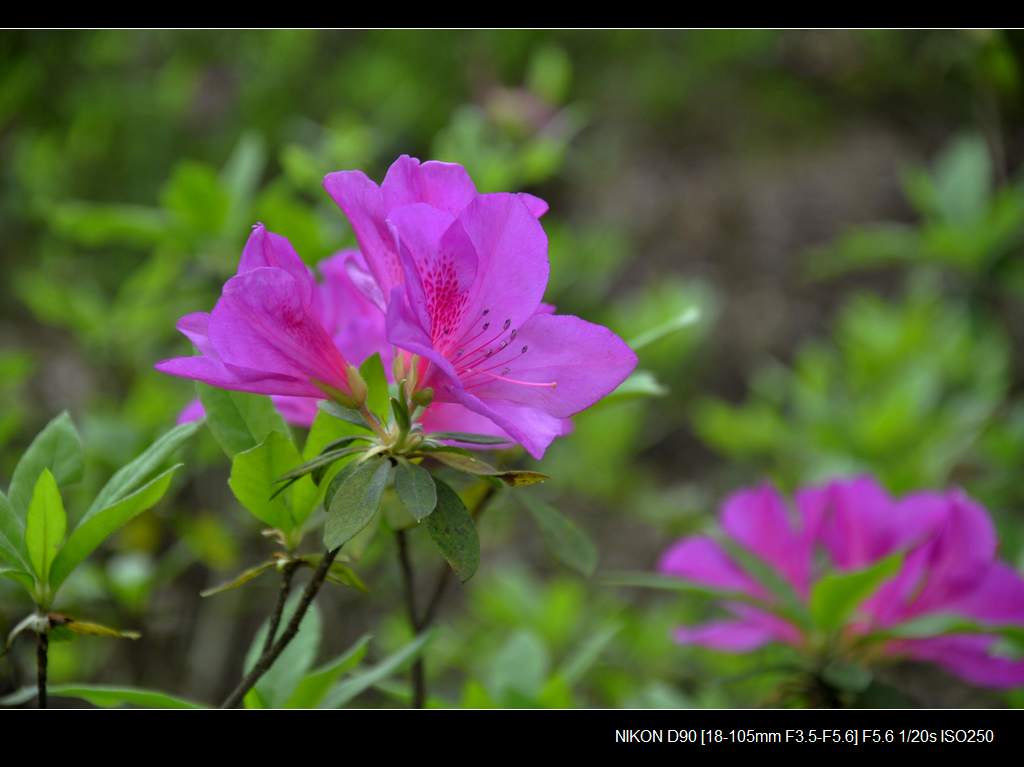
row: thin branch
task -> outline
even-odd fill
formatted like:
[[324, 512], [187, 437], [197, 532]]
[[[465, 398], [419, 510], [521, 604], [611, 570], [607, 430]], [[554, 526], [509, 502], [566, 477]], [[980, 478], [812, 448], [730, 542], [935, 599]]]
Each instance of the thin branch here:
[[[415, 577], [405, 532], [400, 530], [396, 534], [406, 608], [410, 627], [415, 635], [432, 625], [451, 579], [451, 569], [446, 563], [441, 566], [434, 589], [421, 616], [417, 613], [415, 593]], [[414, 661], [410, 669], [410, 675], [413, 691], [412, 708], [425, 708], [427, 693], [425, 675], [425, 664], [421, 653]], [[497, 485], [489, 485], [470, 513], [473, 518], [477, 521], [497, 492]]]
[[[415, 574], [408, 548], [407, 538], [404, 530], [395, 532], [402, 578], [404, 598], [408, 620], [414, 635], [419, 633], [421, 622], [418, 616], [416, 605], [415, 582]], [[413, 689], [412, 707], [417, 709], [424, 708], [426, 699], [425, 670], [421, 660], [418, 656], [409, 670]]]
[[300, 561], [290, 561], [281, 569], [281, 584], [275, 609], [270, 619], [268, 630], [261, 653], [261, 655], [265, 655], [271, 651], [278, 630], [285, 605], [290, 594], [292, 581], [295, 572], [300, 564]]
[[48, 650], [49, 640], [47, 631], [39, 631], [37, 634], [37, 678], [38, 700], [38, 708], [45, 710], [48, 706], [47, 684], [48, 666]]
[[220, 708], [233, 708], [239, 705], [247, 693], [269, 669], [298, 632], [302, 620], [324, 582], [331, 566], [340, 550], [340, 545], [324, 555], [306, 586], [299, 604], [279, 639], [274, 643], [270, 651], [262, 654], [258, 661], [224, 702]]

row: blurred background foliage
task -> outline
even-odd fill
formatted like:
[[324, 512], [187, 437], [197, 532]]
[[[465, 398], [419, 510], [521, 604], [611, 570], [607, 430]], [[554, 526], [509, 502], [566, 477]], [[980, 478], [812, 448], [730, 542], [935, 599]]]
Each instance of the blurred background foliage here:
[[[708, 526], [726, 491], [767, 477], [787, 489], [837, 473], [871, 471], [893, 491], [960, 484], [986, 504], [998, 521], [1003, 556], [1024, 566], [1024, 354], [1024, 182], [1023, 37], [1005, 32], [541, 31], [15, 32], [0, 32], [0, 396], [0, 477], [8, 478], [22, 448], [54, 413], [70, 408], [88, 449], [83, 499], [169, 425], [194, 392], [187, 383], [156, 374], [153, 361], [188, 349], [173, 327], [178, 315], [211, 307], [255, 220], [287, 236], [311, 265], [355, 240], [319, 183], [328, 170], [360, 167], [377, 179], [399, 153], [463, 163], [483, 191], [525, 189], [548, 199], [552, 277], [547, 300], [640, 342], [649, 329], [696, 317], [640, 350], [645, 398], [618, 397], [577, 418], [575, 434], [555, 445], [542, 464], [554, 481], [528, 492], [565, 511], [598, 543], [599, 575], [586, 579], [552, 560], [524, 507], [504, 495], [482, 521], [483, 566], [473, 582], [448, 594], [427, 664], [435, 704], [483, 706], [726, 706], [770, 703], [786, 660], [771, 650], [757, 664], [671, 644], [670, 627], [706, 613], [701, 603], [601, 586], [601, 571], [650, 568], [673, 538]], [[228, 464], [206, 431], [190, 447], [169, 499], [133, 523], [68, 582], [61, 606], [143, 631], [144, 640], [125, 644], [85, 638], [51, 648], [51, 679], [141, 685], [211, 702], [229, 691], [277, 588], [272, 579], [201, 601], [198, 592], [265, 558], [271, 548], [225, 487]], [[367, 632], [375, 633], [365, 662], [381, 663], [354, 705], [398, 705], [410, 695], [403, 677], [383, 673], [410, 637], [402, 619], [392, 539], [377, 535], [357, 563], [371, 594], [333, 588], [322, 601], [300, 670], [338, 656]], [[1023, 701], [973, 691], [930, 670], [894, 668], [904, 703], [933, 705]], [[31, 648], [25, 643], [0, 660], [0, 694], [28, 683]], [[8, 629], [30, 609], [12, 584], [0, 583], [0, 628]], [[433, 552], [416, 546], [420, 569], [432, 573]]]

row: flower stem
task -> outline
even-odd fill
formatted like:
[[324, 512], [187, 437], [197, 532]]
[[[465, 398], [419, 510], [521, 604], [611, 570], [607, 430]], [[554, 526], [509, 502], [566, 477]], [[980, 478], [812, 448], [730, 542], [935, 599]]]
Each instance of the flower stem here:
[[281, 569], [281, 584], [275, 609], [270, 619], [268, 630], [261, 653], [261, 655], [265, 655], [271, 651], [280, 623], [284, 608], [291, 590], [291, 585], [294, 574], [300, 563], [296, 561], [290, 561]]
[[[397, 546], [402, 577], [404, 598], [409, 625], [415, 635], [419, 633], [421, 626], [421, 621], [418, 615], [416, 604], [415, 585], [415, 574], [408, 548], [408, 544], [405, 531], [400, 529], [396, 533]], [[412, 685], [412, 707], [420, 709], [425, 707], [426, 697], [425, 669], [421, 659], [417, 658], [410, 670], [410, 677]]]
[[233, 708], [239, 705], [247, 693], [270, 668], [298, 632], [301, 622], [326, 578], [328, 572], [340, 550], [340, 546], [326, 552], [305, 588], [300, 601], [295, 611], [280, 637], [274, 642], [269, 651], [262, 654], [249, 672], [222, 704], [220, 708]]
[[48, 650], [49, 640], [47, 631], [39, 631], [37, 634], [37, 678], [38, 700], [38, 708], [45, 710], [48, 706], [47, 684], [48, 666]]
[[[406, 610], [409, 624], [414, 636], [433, 625], [439, 607], [451, 579], [452, 570], [446, 563], [442, 565], [436, 580], [436, 584], [422, 615], [418, 614], [415, 595], [415, 575], [404, 530], [399, 530], [396, 534]], [[418, 654], [410, 669], [410, 678], [413, 692], [412, 701], [412, 708], [424, 708], [426, 704], [427, 692], [425, 676], [425, 665], [422, 654]], [[489, 485], [470, 513], [474, 519], [478, 519], [498, 491], [496, 485]]]

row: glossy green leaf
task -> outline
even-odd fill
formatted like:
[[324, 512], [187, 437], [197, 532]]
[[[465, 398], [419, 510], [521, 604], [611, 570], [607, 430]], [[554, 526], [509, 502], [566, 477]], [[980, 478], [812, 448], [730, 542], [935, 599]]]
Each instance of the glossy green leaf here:
[[360, 365], [359, 372], [368, 387], [367, 408], [383, 421], [388, 421], [389, 401], [390, 397], [386, 373], [379, 353], [375, 353], [369, 357]]
[[377, 512], [381, 497], [391, 475], [391, 463], [386, 459], [375, 457], [359, 463], [352, 463], [343, 468], [330, 484], [325, 499], [327, 517], [324, 530], [324, 543], [327, 549], [333, 549], [346, 543], [369, 523]]
[[250, 582], [275, 566], [277, 562], [271, 561], [247, 569], [231, 580], [213, 587], [204, 590], [200, 592], [200, 596], [204, 598], [238, 588]]
[[357, 410], [345, 407], [336, 402], [329, 400], [324, 400], [318, 403], [319, 410], [327, 414], [333, 418], [344, 422], [363, 430], [371, 430], [370, 425], [366, 421], [362, 414]]
[[197, 383], [197, 390], [206, 413], [206, 424], [217, 441], [231, 458], [264, 442], [273, 431], [290, 438], [290, 431], [268, 396], [223, 390]]
[[15, 511], [5, 495], [0, 491], [0, 563], [4, 563], [10, 567], [27, 571], [31, 570], [27, 550], [24, 543], [24, 523]]
[[[101, 708], [116, 708], [128, 705], [141, 708], [166, 709], [202, 709], [203, 705], [189, 700], [157, 691], [140, 688], [101, 685], [58, 684], [48, 686], [48, 692], [52, 697], [81, 699]], [[33, 700], [37, 694], [36, 686], [22, 688], [22, 689], [0, 700], [0, 705], [9, 706], [18, 706]]]
[[694, 324], [700, 319], [700, 310], [695, 306], [690, 306], [661, 324], [647, 330], [634, 337], [629, 343], [634, 352], [638, 352], [644, 348], [660, 340], [670, 334]]
[[400, 671], [419, 655], [433, 634], [428, 631], [419, 636], [407, 645], [370, 668], [346, 678], [332, 688], [320, 703], [320, 708], [341, 708], [361, 693], [394, 674]]
[[47, 582], [51, 566], [66, 532], [67, 519], [57, 482], [48, 468], [44, 468], [37, 481], [31, 499], [27, 516], [25, 541], [31, 563], [36, 574], [43, 583]]
[[437, 491], [432, 477], [428, 471], [420, 465], [414, 464], [404, 459], [400, 459], [396, 467], [394, 485], [396, 493], [407, 510], [417, 521], [421, 521], [430, 515], [434, 510], [437, 504]]
[[87, 513], [75, 527], [54, 561], [50, 575], [51, 588], [56, 591], [70, 573], [106, 539], [134, 518], [157, 503], [167, 491], [174, 474], [183, 464], [177, 464], [162, 473], [131, 494], [124, 496], [107, 506]]
[[586, 576], [592, 575], [596, 569], [598, 561], [598, 550], [592, 539], [575, 523], [552, 506], [540, 500], [523, 495], [520, 499], [538, 525], [546, 547], [553, 556], [567, 566]]
[[359, 638], [350, 648], [333, 660], [312, 671], [303, 678], [285, 705], [286, 708], [316, 708], [321, 704], [331, 687], [346, 673], [356, 668], [366, 655], [372, 635], [366, 634]]
[[511, 486], [527, 486], [546, 481], [549, 476], [540, 472], [525, 470], [501, 470], [476, 457], [459, 452], [445, 450], [431, 451], [429, 456], [456, 470], [478, 476], [492, 476]]
[[[322, 624], [318, 607], [314, 602], [303, 616], [297, 633], [272, 666], [255, 685], [256, 697], [263, 707], [274, 708], [282, 707], [291, 696], [314, 663], [318, 652], [322, 633]], [[256, 634], [246, 656], [244, 668], [247, 673], [260, 657], [270, 624], [265, 621]], [[302, 593], [297, 591], [289, 599], [282, 614], [279, 631], [284, 631], [302, 598]], [[251, 701], [247, 695], [246, 703], [250, 705]]]
[[466, 444], [489, 445], [505, 445], [509, 444], [509, 439], [505, 438], [479, 434], [459, 432], [430, 432], [429, 437], [433, 440], [439, 440], [457, 442]]
[[314, 508], [319, 493], [310, 476], [302, 476], [282, 492], [277, 494], [280, 487], [276, 480], [301, 461], [297, 448], [289, 438], [279, 432], [271, 431], [259, 445], [239, 453], [234, 457], [228, 484], [238, 501], [254, 516], [268, 526], [289, 533], [302, 525]]
[[858, 606], [875, 592], [881, 584], [899, 570], [903, 562], [903, 553], [898, 553], [885, 558], [866, 568], [848, 572], [826, 574], [814, 584], [810, 596], [811, 617], [815, 626], [823, 632], [837, 631], [855, 611]]
[[106, 508], [133, 492], [185, 442], [194, 435], [201, 426], [201, 422], [193, 422], [179, 425], [166, 432], [136, 458], [116, 472], [96, 496], [86, 513], [86, 517], [95, 510]]
[[479, 564], [480, 551], [478, 534], [473, 520], [458, 494], [444, 482], [434, 477], [437, 496], [437, 504], [434, 512], [427, 517], [425, 523], [430, 536], [461, 581], [466, 582], [476, 571]]
[[37, 482], [44, 469], [49, 469], [58, 486], [63, 486], [79, 480], [82, 474], [83, 462], [81, 441], [68, 413], [63, 412], [51, 421], [35, 438], [18, 463], [13, 473], [8, 493], [8, 499], [15, 512], [24, 520]]

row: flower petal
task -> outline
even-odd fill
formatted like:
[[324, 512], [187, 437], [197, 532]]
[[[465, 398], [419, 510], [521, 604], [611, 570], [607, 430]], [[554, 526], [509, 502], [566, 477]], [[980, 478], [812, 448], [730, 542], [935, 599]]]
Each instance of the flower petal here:
[[465, 355], [454, 363], [463, 387], [482, 400], [499, 399], [528, 405], [560, 418], [568, 417], [583, 410], [611, 392], [630, 374], [637, 364], [637, 356], [619, 337], [606, 328], [569, 315], [535, 314], [518, 332], [485, 352]]
[[403, 154], [390, 167], [381, 185], [383, 200], [387, 210], [415, 203], [423, 203], [455, 216], [478, 195], [477, 190], [466, 169], [459, 164], [436, 161], [421, 162], [417, 159]]
[[679, 540], [662, 555], [657, 568], [661, 573], [719, 589], [745, 593], [755, 597], [763, 597], [766, 591], [736, 564], [719, 544], [708, 536], [693, 536]]
[[261, 267], [232, 278], [226, 283], [221, 297], [212, 313], [209, 325], [210, 340], [216, 353], [229, 369], [249, 369], [269, 378], [279, 378], [306, 384], [298, 392], [294, 386], [263, 389], [265, 394], [288, 394], [315, 397], [323, 394], [313, 383], [314, 379], [348, 392], [344, 359], [315, 315], [310, 300], [294, 277], [280, 268]]
[[673, 632], [673, 639], [680, 644], [691, 644], [726, 652], [747, 652], [777, 641], [778, 637], [767, 627], [741, 620], [718, 620], [696, 626], [676, 628]]
[[955, 675], [973, 684], [995, 688], [1009, 688], [1024, 685], [1024, 661], [1011, 659], [993, 654], [993, 646], [999, 641], [992, 637], [982, 635], [950, 636], [918, 640], [908, 640], [890, 644], [890, 652], [902, 653], [918, 660], [936, 663]]
[[785, 500], [772, 486], [766, 484], [759, 488], [740, 491], [730, 496], [724, 504], [721, 517], [723, 528], [731, 537], [783, 574], [799, 594], [806, 595], [809, 590], [813, 549], [813, 539], [803, 530], [795, 529], [788, 513]]

